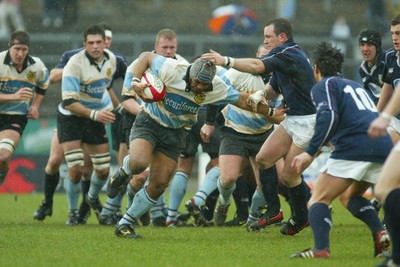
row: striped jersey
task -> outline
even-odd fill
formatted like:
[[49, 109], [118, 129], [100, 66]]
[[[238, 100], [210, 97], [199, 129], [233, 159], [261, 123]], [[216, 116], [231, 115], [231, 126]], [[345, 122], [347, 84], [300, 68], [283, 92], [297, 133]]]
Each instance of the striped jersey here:
[[112, 110], [113, 108], [112, 102], [107, 90], [112, 79], [113, 75], [116, 70], [116, 58], [114, 54], [105, 48], [104, 52], [104, 56], [102, 64], [97, 63], [83, 50], [72, 56], [64, 68], [62, 82], [62, 105], [59, 105], [59, 111], [65, 115], [71, 115], [71, 112], [65, 109], [64, 106], [68, 103], [79, 101], [84, 106], [90, 109], [99, 110]]
[[[127, 68], [125, 76], [122, 90], [121, 95], [122, 93], [122, 99], [124, 100], [128, 98], [135, 98], [140, 102], [141, 102], [140, 98], [137, 98], [136, 94], [132, 88], [131, 86], [131, 82], [133, 78], [133, 72], [132, 74], [135, 65], [137, 61], [137, 59], [136, 58]], [[189, 64], [189, 62], [184, 58], [178, 54], [175, 54], [175, 55], [174, 59], [179, 61], [182, 62]]]
[[[44, 95], [45, 94], [49, 84], [49, 74], [48, 70], [42, 61], [37, 57], [27, 55], [22, 71], [20, 73], [12, 64], [12, 60], [7, 49], [7, 51], [0, 52], [0, 94], [14, 94], [21, 88], [25, 87], [32, 88], [35, 93]], [[0, 114], [19, 115], [26, 115], [29, 108], [29, 100], [24, 101], [16, 101], [0, 104]]]
[[[122, 54], [118, 52], [112, 51], [116, 58], [116, 70], [113, 76], [113, 82], [118, 79], [121, 78], [123, 79], [125, 75], [127, 69], [128, 63], [126, 59]], [[76, 49], [70, 50], [64, 52], [55, 68], [62, 69], [63, 69], [68, 62], [71, 57], [85, 48], [81, 47]], [[112, 82], [110, 86], [111, 88], [112, 86]]]
[[[229, 104], [221, 111], [225, 119], [224, 126], [229, 127], [240, 133], [249, 134], [260, 134], [265, 132], [272, 128], [273, 126], [264, 115], [239, 108], [231, 104]], [[234, 89], [240, 92], [245, 92], [251, 94], [259, 90], [263, 90], [265, 86], [263, 78], [259, 75], [255, 75], [238, 71], [232, 68], [222, 74], [221, 78], [229, 85], [233, 85]], [[281, 101], [274, 100], [267, 103], [272, 107], [278, 106], [281, 102]]]
[[232, 86], [228, 86], [220, 77], [215, 76], [212, 82], [213, 90], [202, 94], [195, 94], [189, 90], [186, 90], [189, 86], [184, 78], [188, 71], [190, 66], [188, 63], [157, 55], [153, 60], [151, 70], [166, 86], [166, 96], [162, 101], [150, 103], [144, 102], [142, 106], [145, 112], [147, 112], [152, 118], [165, 127], [174, 128], [180, 128], [185, 127], [189, 128], [197, 122], [197, 115], [200, 108], [207, 104], [212, 104], [219, 105], [238, 102], [239, 96], [239, 92], [235, 90]]

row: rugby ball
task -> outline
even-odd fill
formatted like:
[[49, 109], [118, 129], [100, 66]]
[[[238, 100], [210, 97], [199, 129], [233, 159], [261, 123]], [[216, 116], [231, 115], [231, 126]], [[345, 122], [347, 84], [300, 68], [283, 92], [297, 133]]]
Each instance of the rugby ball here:
[[144, 94], [150, 99], [154, 102], [160, 101], [164, 99], [166, 92], [166, 87], [162, 81], [156, 76], [152, 73], [151, 72], [147, 72], [143, 74], [141, 81], [141, 83], [147, 83], [148, 85], [149, 86], [144, 89]]

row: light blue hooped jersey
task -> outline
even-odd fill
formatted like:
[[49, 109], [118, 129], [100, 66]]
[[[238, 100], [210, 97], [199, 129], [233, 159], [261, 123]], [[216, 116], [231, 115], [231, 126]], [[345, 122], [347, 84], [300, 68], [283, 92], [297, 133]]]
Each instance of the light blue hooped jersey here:
[[[221, 111], [225, 119], [225, 126], [231, 128], [240, 133], [249, 134], [260, 134], [265, 132], [273, 127], [273, 125], [264, 115], [239, 108], [233, 105], [229, 104]], [[266, 86], [260, 75], [255, 75], [238, 71], [232, 68], [224, 72], [218, 72], [222, 79], [229, 85], [233, 86], [237, 91], [251, 94], [259, 90], [261, 90]], [[280, 105], [282, 101], [278, 99], [268, 101], [269, 107], [275, 107]]]
[[152, 65], [150, 69], [155, 75], [159, 77], [166, 87], [166, 96], [162, 101], [150, 103], [143, 102], [142, 107], [144, 111], [160, 124], [166, 127], [173, 128], [180, 128], [184, 127], [189, 128], [197, 122], [197, 115], [200, 108], [207, 104], [214, 104], [218, 105], [222, 104], [235, 103], [239, 98], [239, 92], [235, 90], [232, 86], [227, 85], [220, 77], [215, 76], [212, 83], [213, 87], [212, 91], [197, 95], [190, 91], [186, 91], [187, 82], [183, 79], [190, 64], [183, 62], [157, 55], [153, 60]]
[[[40, 94], [45, 94], [49, 84], [49, 74], [48, 70], [44, 64], [39, 58], [28, 55], [25, 63], [24, 69], [20, 72], [12, 65], [11, 58], [7, 50], [0, 53], [0, 94], [15, 94], [20, 89], [26, 87], [34, 89], [34, 91], [40, 91]], [[0, 114], [17, 115], [26, 115], [28, 112], [30, 100], [20, 101], [13, 101], [2, 103], [0, 105]]]
[[[87, 108], [95, 110], [107, 110], [111, 111], [113, 107], [111, 99], [107, 90], [112, 79], [113, 74], [116, 70], [116, 56], [110, 51], [106, 49], [104, 51], [104, 60], [102, 66], [97, 67], [91, 59], [86, 54], [84, 49], [73, 56], [72, 56], [63, 70], [62, 87], [62, 97], [63, 101], [72, 99], [77, 101]], [[59, 111], [65, 115], [71, 115], [72, 113], [59, 105]]]

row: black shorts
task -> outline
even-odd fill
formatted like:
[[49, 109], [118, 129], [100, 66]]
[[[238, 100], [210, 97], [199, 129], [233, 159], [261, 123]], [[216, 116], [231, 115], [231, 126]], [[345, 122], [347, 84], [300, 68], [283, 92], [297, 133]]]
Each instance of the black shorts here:
[[57, 120], [57, 131], [60, 144], [70, 141], [74, 141], [79, 140], [83, 143], [96, 145], [101, 144], [108, 143], [108, 138], [104, 124], [91, 120], [87, 118], [80, 117], [73, 115], [64, 115], [58, 111]]
[[168, 128], [161, 125], [156, 121], [149, 116], [146, 112], [142, 111], [136, 116], [136, 118], [131, 130], [130, 141], [138, 138], [147, 140], [149, 142], [153, 145], [155, 151], [159, 151], [163, 153], [177, 162], [180, 153], [183, 149], [185, 145], [185, 130], [182, 128], [174, 129], [176, 128]]
[[123, 115], [120, 114], [116, 112], [117, 113], [114, 113], [116, 117], [116, 119], [111, 125], [111, 133], [112, 149], [115, 151], [119, 151], [119, 147], [121, 143], [125, 143], [126, 141], [124, 133], [123, 124]]
[[209, 143], [204, 143], [200, 136], [200, 130], [204, 124], [206, 111], [205, 109], [200, 109], [198, 115], [198, 120], [196, 124], [192, 126], [191, 130], [187, 130], [186, 141], [186, 145], [184, 149], [181, 153], [181, 157], [184, 158], [194, 157], [198, 150], [198, 146], [201, 145], [203, 152], [208, 153], [211, 159], [217, 158], [218, 156], [219, 149], [221, 136], [221, 132], [219, 127], [215, 125], [215, 130], [214, 135], [211, 136]]
[[17, 132], [22, 136], [24, 130], [27, 124], [28, 120], [27, 116], [25, 115], [16, 115], [0, 114], [0, 131], [7, 130], [13, 130]]
[[228, 127], [224, 127], [222, 130], [222, 135], [220, 148], [219, 155], [236, 155], [248, 158], [249, 157], [255, 157], [259, 151], [265, 141], [270, 134], [273, 130], [273, 128], [264, 133], [251, 135], [252, 134], [245, 134], [239, 133]]
[[125, 143], [126, 143], [129, 149], [129, 142], [130, 142], [129, 138], [132, 126], [136, 118], [134, 115], [126, 111], [123, 114], [123, 131]]

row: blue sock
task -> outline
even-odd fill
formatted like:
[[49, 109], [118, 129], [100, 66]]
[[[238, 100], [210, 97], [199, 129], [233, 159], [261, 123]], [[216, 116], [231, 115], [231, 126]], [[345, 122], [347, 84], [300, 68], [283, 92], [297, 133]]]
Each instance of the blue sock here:
[[133, 224], [137, 218], [139, 218], [144, 214], [150, 210], [152, 206], [154, 206], [157, 202], [157, 201], [150, 198], [145, 189], [147, 188], [142, 188], [135, 196], [132, 204], [129, 208], [126, 213], [123, 217], [119, 222], [119, 225], [124, 224]]
[[386, 199], [383, 207], [385, 212], [385, 220], [386, 226], [390, 235], [392, 244], [392, 251], [391, 256], [395, 264], [400, 264], [400, 223], [399, 225], [400, 219], [400, 189], [395, 189], [389, 193]]
[[235, 182], [232, 187], [227, 189], [223, 188], [221, 184], [221, 178], [218, 178], [217, 186], [220, 193], [220, 195], [219, 200], [220, 204], [225, 205], [229, 205], [231, 204], [231, 200], [232, 194], [236, 187], [236, 186]]
[[45, 172], [44, 183], [44, 187], [45, 203], [52, 206], [53, 204], [53, 197], [56, 189], [59, 182], [60, 176], [58, 171], [54, 174], [49, 174]]
[[87, 194], [88, 194], [90, 188], [90, 184], [91, 182], [89, 178], [89, 180], [85, 180], [82, 178], [80, 182], [81, 191], [83, 199], [85, 199], [86, 195]]
[[275, 164], [272, 168], [264, 169], [259, 171], [262, 190], [265, 200], [267, 204], [267, 215], [271, 216], [275, 216], [279, 213], [281, 208], [280, 201], [278, 193], [278, 176]]
[[382, 222], [381, 222], [375, 209], [371, 203], [370, 201], [363, 197], [359, 196], [359, 197], [352, 198], [348, 203], [347, 208], [352, 214], [355, 217], [362, 221], [370, 228], [373, 238], [375, 238], [376, 233], [383, 228]]
[[110, 216], [114, 214], [115, 212], [121, 208], [122, 200], [125, 193], [124, 192], [120, 192], [115, 198], [110, 198], [108, 197], [104, 205], [103, 206], [101, 213], [102, 216]]
[[290, 203], [293, 210], [293, 214], [292, 216], [293, 220], [300, 224], [300, 225], [308, 221], [308, 212], [307, 203], [309, 199], [309, 192], [305, 183], [303, 179], [302, 181], [299, 185], [289, 189]]
[[266, 203], [265, 199], [262, 193], [257, 189], [254, 192], [252, 199], [249, 216], [251, 216], [256, 219], [257, 219], [261, 216], [262, 212], [262, 208], [265, 207]]
[[169, 209], [169, 210], [174, 211], [178, 211], [180, 205], [184, 196], [185, 196], [188, 179], [189, 178], [187, 174], [183, 172], [179, 171], [175, 173], [175, 175], [171, 184], [170, 188]]
[[127, 193], [127, 204], [126, 209], [130, 209], [128, 208], [132, 205], [133, 199], [134, 197], [137, 192], [131, 185], [130, 182], [127, 186], [126, 195]]
[[241, 221], [246, 221], [249, 215], [249, 190], [248, 183], [245, 177], [244, 176], [240, 176], [236, 181], [236, 187], [232, 194], [234, 200], [236, 205], [236, 217]]
[[70, 211], [77, 211], [78, 209], [78, 205], [80, 192], [80, 188], [79, 183], [76, 183], [76, 184], [71, 181], [70, 178], [68, 178], [64, 180], [64, 185], [66, 192], [67, 199], [68, 205]]
[[200, 207], [203, 204], [205, 200], [213, 191], [217, 189], [217, 181], [220, 175], [220, 171], [219, 167], [213, 167], [213, 168], [209, 170], [206, 174], [203, 182], [193, 198], [196, 205]]
[[91, 178], [90, 185], [90, 186], [88, 194], [89, 198], [95, 199], [98, 198], [99, 193], [107, 181], [106, 179], [102, 180], [98, 179], [97, 175], [94, 172]]
[[150, 214], [151, 218], [164, 217], [168, 216], [164, 212], [165, 209], [166, 211], [166, 204], [164, 194], [164, 192], [158, 199], [156, 204], [150, 209]]
[[325, 249], [329, 250], [329, 233], [332, 226], [332, 222], [331, 213], [329, 209], [328, 205], [321, 203], [314, 203], [310, 208], [308, 212], [309, 222], [313, 232], [314, 238], [315, 249], [320, 250]]

